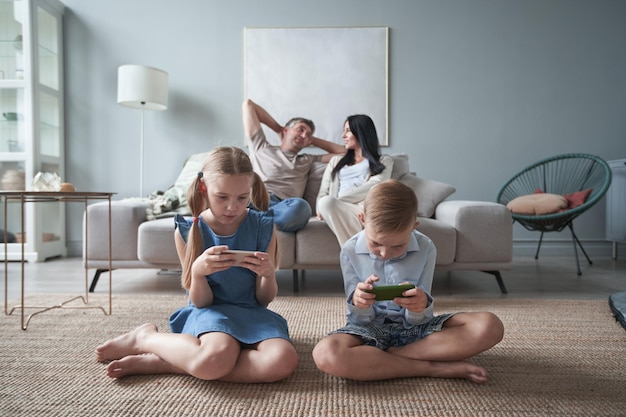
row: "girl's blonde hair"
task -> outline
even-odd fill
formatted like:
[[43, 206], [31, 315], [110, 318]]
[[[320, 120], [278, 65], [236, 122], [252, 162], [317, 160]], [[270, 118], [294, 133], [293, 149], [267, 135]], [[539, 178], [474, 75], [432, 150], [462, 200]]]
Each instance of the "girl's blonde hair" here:
[[410, 187], [395, 179], [390, 179], [375, 186], [369, 191], [364, 202], [364, 213], [366, 225], [376, 232], [394, 233], [405, 230], [415, 225], [417, 218], [418, 201], [414, 192]]
[[248, 156], [242, 149], [235, 147], [219, 147], [214, 149], [206, 156], [201, 170], [188, 188], [187, 197], [189, 207], [194, 220], [191, 226], [186, 245], [185, 256], [182, 268], [181, 283], [184, 289], [189, 289], [191, 282], [191, 267], [196, 258], [205, 250], [197, 220], [208, 207], [207, 184], [211, 183], [217, 176], [226, 175], [248, 175], [251, 180], [250, 201], [255, 208], [265, 212], [269, 207], [269, 194], [262, 180], [253, 170], [251, 162]]

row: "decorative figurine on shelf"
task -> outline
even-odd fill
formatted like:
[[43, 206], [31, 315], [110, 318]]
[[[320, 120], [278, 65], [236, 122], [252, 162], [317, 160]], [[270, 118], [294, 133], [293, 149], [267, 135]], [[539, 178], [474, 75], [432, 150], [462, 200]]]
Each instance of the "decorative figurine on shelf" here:
[[1, 181], [1, 186], [2, 190], [11, 191], [18, 191], [25, 190], [25, 175], [24, 171], [13, 169], [9, 169], [3, 174]]
[[56, 192], [61, 190], [61, 179], [56, 173], [44, 172], [38, 172], [35, 176], [33, 180], [33, 190], [43, 192]]

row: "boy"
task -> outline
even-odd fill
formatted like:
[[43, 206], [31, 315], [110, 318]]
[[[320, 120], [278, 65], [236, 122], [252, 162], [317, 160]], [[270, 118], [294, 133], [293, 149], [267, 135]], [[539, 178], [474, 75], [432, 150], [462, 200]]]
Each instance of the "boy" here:
[[[416, 230], [417, 200], [412, 189], [396, 180], [389, 180], [373, 187], [365, 198], [364, 211], [359, 217], [364, 226], [363, 230], [347, 241], [342, 248], [340, 259], [347, 299], [347, 325], [329, 334], [316, 345], [313, 351], [314, 361], [320, 370], [331, 375], [356, 380], [377, 380], [418, 376], [464, 378], [477, 383], [487, 382], [487, 370], [465, 360], [492, 347], [502, 340], [504, 328], [498, 317], [488, 312], [457, 313], [434, 316], [433, 300], [430, 294], [436, 258], [436, 248], [430, 239]], [[409, 283], [416, 286], [390, 301], [376, 301], [376, 295], [367, 291], [373, 288], [375, 283], [382, 285]]]

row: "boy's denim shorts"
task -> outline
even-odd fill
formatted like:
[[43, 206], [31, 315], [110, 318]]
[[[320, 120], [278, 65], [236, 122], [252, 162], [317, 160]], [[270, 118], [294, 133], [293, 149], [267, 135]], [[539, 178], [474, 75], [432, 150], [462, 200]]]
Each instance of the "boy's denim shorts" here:
[[328, 334], [349, 334], [360, 338], [364, 345], [373, 346], [386, 351], [389, 347], [400, 347], [418, 341], [431, 334], [442, 330], [445, 322], [456, 313], [437, 315], [428, 322], [413, 326], [409, 328], [405, 328], [403, 323], [389, 322], [383, 324], [375, 323], [370, 323], [366, 325], [359, 325], [348, 323], [343, 327]]

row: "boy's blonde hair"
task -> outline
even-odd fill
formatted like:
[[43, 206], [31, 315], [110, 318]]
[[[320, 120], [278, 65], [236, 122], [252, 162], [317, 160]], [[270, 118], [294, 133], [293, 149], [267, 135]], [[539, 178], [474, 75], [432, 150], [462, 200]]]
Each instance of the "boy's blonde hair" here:
[[[266, 211], [269, 207], [269, 194], [262, 180], [253, 170], [249, 157], [242, 149], [235, 147], [217, 147], [206, 156], [201, 170], [189, 186], [187, 193], [188, 204], [193, 217], [197, 219], [208, 206], [208, 200], [206, 184], [210, 184], [219, 175], [248, 175], [251, 181], [250, 200], [253, 206], [262, 211]], [[187, 241], [181, 281], [182, 287], [188, 290], [191, 282], [191, 267], [196, 258], [203, 252], [204, 246], [198, 225], [195, 220], [191, 226]]]
[[410, 227], [413, 228], [416, 222], [417, 218], [418, 201], [414, 192], [410, 187], [395, 179], [390, 179], [375, 186], [369, 191], [364, 202], [364, 210], [365, 222], [367, 226], [377, 232], [393, 233], [406, 230]]

